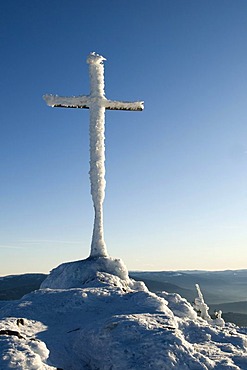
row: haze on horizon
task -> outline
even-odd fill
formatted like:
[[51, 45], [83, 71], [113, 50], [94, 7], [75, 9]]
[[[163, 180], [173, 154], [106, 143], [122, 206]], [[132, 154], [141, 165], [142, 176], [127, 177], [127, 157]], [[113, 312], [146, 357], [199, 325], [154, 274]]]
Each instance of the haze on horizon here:
[[88, 68], [85, 62], [88, 52], [95, 51], [105, 56], [105, 88], [108, 99], [145, 101], [144, 113], [106, 112], [106, 197], [104, 207], [105, 238], [109, 255], [123, 259], [129, 270], [168, 270], [195, 269], [218, 270], [246, 268], [246, 243], [247, 198], [246, 194], [247, 164], [246, 79], [247, 69], [247, 3], [243, 0], [205, 1], [155, 0], [150, 8], [150, 1], [117, 2], [110, 0], [106, 3], [94, 0], [74, 1], [73, 6], [64, 0], [35, 2], [11, 0], [0, 5], [1, 86], [0, 93], [1, 118], [0, 173], [1, 212], [0, 217], [0, 275], [34, 272], [46, 272], [63, 262], [85, 258], [89, 255], [93, 223], [93, 211], [88, 173], [89, 169], [89, 113], [82, 110], [48, 109], [41, 96], [46, 93], [55, 93], [65, 96], [89, 94]]

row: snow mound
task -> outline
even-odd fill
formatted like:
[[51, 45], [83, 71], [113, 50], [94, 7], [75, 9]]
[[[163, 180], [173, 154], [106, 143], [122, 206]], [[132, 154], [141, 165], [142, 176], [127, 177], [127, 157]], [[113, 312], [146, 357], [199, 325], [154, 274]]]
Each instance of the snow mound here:
[[98, 272], [105, 272], [113, 275], [118, 277], [123, 280], [128, 279], [128, 272], [126, 267], [123, 262], [119, 259], [114, 259], [110, 257], [90, 257], [86, 259], [62, 264], [55, 268], [51, 272], [41, 285], [41, 288], [60, 289], [78, 288], [83, 287], [84, 284], [96, 278]]
[[[49, 356], [49, 351], [46, 346], [45, 343], [39, 340], [35, 337], [35, 333], [38, 332], [43, 331], [45, 328], [43, 324], [32, 320], [22, 320], [23, 324], [18, 324], [18, 318], [11, 318], [0, 321], [0, 334], [1, 352], [0, 369], [11, 369], [46, 370], [56, 369], [55, 367], [48, 365], [47, 360]], [[22, 333], [19, 332], [19, 325], [22, 325]]]
[[[43, 284], [41, 289], [24, 296], [21, 300], [9, 303], [0, 309], [0, 329], [6, 334], [0, 335], [0, 340], [3, 344], [3, 350], [0, 359], [0, 370], [12, 368], [26, 370], [60, 368], [64, 370], [130, 370], [150, 369], [157, 370], [204, 370], [210, 369], [221, 370], [240, 370], [247, 369], [247, 341], [246, 332], [233, 324], [227, 324], [223, 327], [219, 327], [197, 316], [190, 303], [176, 294], [169, 294], [163, 291], [159, 296], [148, 291], [144, 284], [128, 278], [125, 268], [122, 272], [122, 263], [107, 259], [96, 259], [95, 264], [90, 260], [64, 264], [55, 269]], [[18, 335], [10, 334], [17, 331]], [[110, 273], [110, 268], [115, 273]]]

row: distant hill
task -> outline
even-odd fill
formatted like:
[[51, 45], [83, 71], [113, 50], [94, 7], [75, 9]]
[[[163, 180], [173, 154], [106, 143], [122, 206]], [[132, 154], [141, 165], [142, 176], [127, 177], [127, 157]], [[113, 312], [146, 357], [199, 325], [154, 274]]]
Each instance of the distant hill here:
[[39, 289], [40, 285], [46, 277], [46, 274], [25, 274], [21, 275], [13, 275], [2, 277], [0, 279], [0, 301], [4, 301], [13, 300], [19, 299], [26, 294], [32, 291]]
[[214, 305], [214, 304], [210, 305], [210, 313], [212, 314], [214, 310], [220, 310], [223, 312], [222, 316], [226, 322], [233, 322], [238, 325], [241, 326], [246, 326], [247, 328], [247, 301], [241, 301], [243, 302], [239, 302], [223, 303]]
[[238, 302], [225, 303], [217, 304], [212, 304], [211, 307], [213, 309], [219, 310], [220, 309], [225, 312], [236, 312], [242, 314], [246, 314], [247, 316], [247, 301], [242, 301]]
[[[135, 279], [146, 281], [146, 280], [150, 280], [158, 282], [173, 284], [181, 289], [182, 288], [194, 291], [194, 298], [196, 295], [195, 284], [199, 284], [205, 298], [208, 304], [213, 304], [229, 302], [247, 301], [247, 292], [246, 288], [247, 274], [247, 269], [243, 270], [210, 271], [161, 271], [157, 272], [135, 271], [130, 272], [130, 275]], [[191, 295], [187, 296], [185, 291], [185, 298], [191, 301]], [[174, 291], [176, 292], [180, 294], [179, 291]]]
[[130, 277], [138, 281], [143, 281], [149, 290], [153, 292], [158, 292], [165, 291], [169, 293], [177, 293], [188, 300], [189, 302], [193, 301], [196, 295], [195, 291], [194, 291], [190, 289], [183, 288], [171, 283], [159, 281], [148, 279], [146, 277], [142, 278], [140, 277], [136, 277], [134, 274], [130, 273]]
[[232, 312], [223, 312], [222, 316], [225, 321], [226, 322], [230, 322], [234, 323], [239, 326], [242, 327], [247, 327], [247, 314], [244, 314]]

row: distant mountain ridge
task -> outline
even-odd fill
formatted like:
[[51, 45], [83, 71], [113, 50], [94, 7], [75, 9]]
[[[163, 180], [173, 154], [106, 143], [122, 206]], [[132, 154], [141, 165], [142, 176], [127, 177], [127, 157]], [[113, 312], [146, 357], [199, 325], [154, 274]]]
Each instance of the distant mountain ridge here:
[[[136, 279], [150, 280], [158, 282], [173, 284], [181, 288], [189, 289], [194, 291], [195, 284], [199, 284], [203, 292], [205, 298], [208, 304], [213, 304], [229, 302], [243, 301], [247, 301], [247, 291], [246, 287], [247, 277], [247, 269], [240, 270], [210, 271], [201, 271], [197, 270], [193, 271], [163, 271], [157, 272], [135, 271], [130, 272], [131, 276]], [[192, 297], [184, 297], [190, 300]]]
[[47, 276], [47, 274], [36, 273], [30, 274], [16, 275], [10, 275], [0, 278], [0, 301], [4, 301], [13, 300], [19, 299], [26, 294], [32, 291], [39, 289], [40, 285]]
[[241, 314], [246, 314], [247, 312], [247, 301], [241, 301], [237, 302], [225, 303], [217, 304], [213, 304], [211, 305], [211, 309], [219, 310], [220, 309], [225, 312], [237, 312]]

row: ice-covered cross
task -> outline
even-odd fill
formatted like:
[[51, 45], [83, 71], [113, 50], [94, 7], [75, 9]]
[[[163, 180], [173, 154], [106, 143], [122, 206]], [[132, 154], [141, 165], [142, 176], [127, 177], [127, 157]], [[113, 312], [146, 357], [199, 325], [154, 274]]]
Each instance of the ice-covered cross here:
[[103, 220], [103, 203], [105, 195], [105, 147], [104, 143], [105, 119], [105, 109], [114, 110], [142, 111], [144, 107], [143, 101], [133, 102], [126, 102], [109, 100], [105, 97], [104, 84], [104, 67], [103, 62], [106, 58], [93, 52], [88, 55], [87, 62], [89, 64], [90, 84], [90, 95], [83, 96], [61, 97], [57, 95], [45, 95], [44, 98], [48, 105], [54, 107], [77, 108], [85, 108], [90, 109], [90, 171], [91, 193], [93, 201], [95, 213], [93, 232], [90, 257], [107, 257], [107, 251], [104, 239]]

